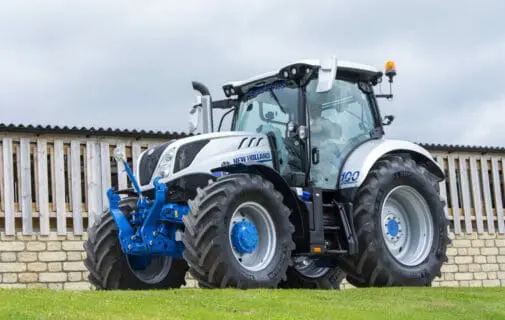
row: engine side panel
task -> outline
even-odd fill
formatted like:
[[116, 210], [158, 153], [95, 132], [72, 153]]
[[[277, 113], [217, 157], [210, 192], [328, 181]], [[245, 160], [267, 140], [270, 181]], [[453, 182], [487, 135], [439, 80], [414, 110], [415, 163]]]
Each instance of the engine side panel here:
[[[273, 168], [273, 158], [267, 136], [262, 134], [258, 134], [237, 132], [232, 133], [216, 133], [199, 135], [195, 137], [180, 139], [170, 145], [167, 149], [176, 147], [174, 163], [172, 174], [160, 180], [160, 182], [167, 182], [175, 180], [187, 175], [202, 174], [214, 174], [210, 171], [215, 168], [231, 164], [242, 163], [259, 163]], [[151, 189], [153, 180], [158, 174], [156, 168], [148, 184], [142, 184], [141, 189], [144, 190]]]
[[361, 145], [355, 150], [351, 154], [344, 165], [340, 178], [339, 185], [340, 189], [358, 188], [364, 181], [370, 170], [377, 160], [387, 153], [404, 152], [412, 154], [423, 161], [431, 172], [440, 179], [444, 179], [444, 172], [428, 151], [416, 144], [407, 141], [397, 140], [381, 139], [379, 140], [371, 140]]

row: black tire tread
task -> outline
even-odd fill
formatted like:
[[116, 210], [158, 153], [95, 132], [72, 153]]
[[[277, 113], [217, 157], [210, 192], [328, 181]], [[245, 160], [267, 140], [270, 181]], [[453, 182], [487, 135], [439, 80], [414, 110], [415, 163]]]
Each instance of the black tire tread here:
[[188, 267], [185, 261], [181, 259], [173, 259], [170, 272], [166, 278], [158, 283], [154, 284], [147, 284], [139, 280], [130, 269], [125, 255], [122, 251], [119, 243], [117, 226], [110, 213], [106, 210], [98, 217], [93, 226], [89, 229], [88, 238], [84, 243], [84, 247], [86, 254], [84, 265], [89, 270], [88, 280], [94, 286], [96, 290], [138, 290], [157, 289], [178, 288], [186, 285], [185, 277]]
[[[271, 182], [257, 175], [243, 174], [232, 174], [221, 177], [203, 189], [199, 188], [194, 200], [189, 201], [190, 212], [183, 219], [186, 229], [182, 239], [185, 246], [184, 257], [188, 263], [191, 275], [198, 280], [200, 287], [207, 288], [220, 288], [231, 287], [244, 288], [267, 287], [275, 288], [279, 281], [266, 284], [261, 284], [238, 277], [230, 270], [227, 262], [223, 260], [222, 250], [226, 248], [226, 244], [221, 243], [219, 237], [225, 215], [228, 208], [224, 206], [228, 199], [240, 194], [245, 194], [251, 191], [264, 191], [273, 196], [283, 209], [277, 212], [283, 222], [279, 227], [281, 229], [278, 235], [278, 241], [290, 251], [296, 247], [292, 239], [294, 227], [289, 221], [290, 210], [283, 203], [283, 197], [274, 187]], [[292, 264], [290, 256], [284, 259], [278, 271], [284, 280], [287, 267]]]
[[353, 217], [359, 244], [359, 253], [353, 256], [345, 256], [341, 258], [341, 265], [347, 274], [346, 278], [348, 282], [357, 287], [408, 286], [430, 286], [435, 277], [440, 275], [441, 265], [448, 260], [446, 254], [446, 248], [450, 241], [447, 232], [448, 222], [446, 218], [439, 215], [440, 224], [434, 227], [439, 229], [442, 235], [439, 250], [435, 256], [425, 268], [423, 272], [409, 278], [401, 277], [381, 263], [382, 260], [378, 246], [378, 237], [382, 236], [374, 232], [373, 215], [378, 213], [373, 210], [375, 204], [378, 186], [383, 178], [389, 177], [391, 172], [398, 169], [405, 169], [421, 177], [431, 185], [433, 192], [438, 193], [439, 208], [445, 207], [445, 202], [439, 192], [439, 183], [426, 168], [416, 163], [410, 156], [402, 155], [387, 155], [377, 162], [370, 171], [362, 186], [358, 191], [356, 197], [355, 209], [353, 213]]

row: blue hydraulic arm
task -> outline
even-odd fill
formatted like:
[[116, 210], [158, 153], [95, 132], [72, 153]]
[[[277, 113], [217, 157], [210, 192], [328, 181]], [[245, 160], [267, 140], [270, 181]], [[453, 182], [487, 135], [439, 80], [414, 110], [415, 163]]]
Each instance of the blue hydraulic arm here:
[[125, 214], [120, 208], [119, 204], [121, 199], [119, 195], [114, 193], [114, 189], [112, 186], [107, 192], [107, 196], [109, 200], [111, 214], [118, 228], [118, 235], [122, 249], [125, 254], [136, 255], [166, 255], [178, 258], [182, 257], [182, 253], [184, 248], [182, 242], [177, 240], [177, 232], [183, 227], [182, 217], [187, 214], [189, 209], [187, 204], [171, 203], [166, 203], [167, 185], [159, 182], [160, 177], [155, 178], [153, 182], [154, 190], [154, 199], [148, 199], [143, 196], [138, 183], [131, 169], [126, 161], [118, 156], [116, 160], [121, 162], [139, 197], [136, 210]]

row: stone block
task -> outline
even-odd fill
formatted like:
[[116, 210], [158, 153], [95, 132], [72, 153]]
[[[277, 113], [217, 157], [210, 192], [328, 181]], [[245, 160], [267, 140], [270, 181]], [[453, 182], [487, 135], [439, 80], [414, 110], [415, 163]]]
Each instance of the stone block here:
[[86, 271], [87, 269], [82, 261], [78, 261], [80, 262], [64, 262], [63, 265], [63, 270], [66, 271]]
[[471, 241], [469, 240], [463, 240], [458, 239], [454, 240], [452, 245], [453, 245], [454, 248], [466, 248], [471, 247]]
[[18, 277], [17, 273], [4, 273], [2, 278], [3, 283], [16, 283], [18, 278]]
[[474, 275], [474, 279], [477, 280], [483, 280], [487, 279], [487, 273], [485, 272], [475, 272]]
[[455, 276], [455, 280], [473, 280], [473, 273], [465, 272], [467, 273], [456, 273]]
[[83, 260], [81, 252], [74, 251], [71, 251], [67, 252], [67, 260], [70, 261], [79, 261]]
[[486, 287], [496, 287], [501, 285], [500, 280], [483, 280], [483, 286]]
[[48, 271], [51, 272], [58, 272], [62, 271], [62, 264], [59, 262], [51, 262], [53, 263], [48, 263]]
[[63, 250], [68, 251], [82, 251], [84, 250], [82, 241], [64, 241], [62, 244], [62, 246]]
[[442, 273], [448, 273], [457, 272], [458, 270], [458, 266], [454, 264], [444, 264], [441, 269]]
[[63, 272], [41, 272], [43, 273], [39, 273], [39, 281], [42, 282], [63, 282], [67, 281], [67, 274]]
[[484, 247], [485, 245], [485, 244], [484, 240], [472, 240], [471, 243], [472, 247], [477, 248]]
[[80, 272], [69, 272], [68, 275], [68, 281], [74, 282], [82, 280], [82, 273]]
[[469, 264], [473, 262], [473, 257], [469, 256], [456, 256], [455, 259], [455, 263], [458, 264]]
[[66, 253], [64, 252], [60, 252], [56, 251], [58, 252], [40, 252], [39, 255], [39, 260], [42, 261], [46, 262], [50, 262], [55, 261], [53, 262], [61, 261], [65, 261], [66, 259]]
[[15, 262], [16, 260], [16, 253], [14, 252], [0, 252], [0, 262]]
[[486, 257], [487, 256], [482, 256], [478, 255], [480, 256], [476, 256], [472, 257], [475, 259], [473, 259], [475, 263], [481, 264], [485, 264], [487, 260]]
[[64, 283], [64, 289], [67, 290], [89, 290], [91, 289], [91, 285], [87, 282], [66, 282], [68, 283]]
[[45, 242], [37, 241], [29, 241], [31, 242], [27, 242], [26, 247], [28, 251], [42, 251], [46, 250], [46, 244]]
[[63, 288], [63, 283], [49, 283], [48, 286], [49, 289], [54, 290], [62, 290]]
[[18, 252], [17, 255], [17, 260], [20, 262], [33, 262], [37, 260], [37, 253], [35, 252], [28, 252], [24, 251], [26, 252]]
[[44, 289], [48, 287], [47, 284], [48, 283], [40, 283], [36, 282], [34, 283], [27, 283], [27, 288], [32, 289]]
[[3, 289], [23, 289], [27, 287], [26, 284], [16, 283], [2, 283], [4, 284], [0, 284], [0, 288]]
[[485, 247], [495, 247], [495, 240], [493, 239], [489, 240], [485, 240]]
[[487, 247], [485, 248], [481, 248], [481, 254], [484, 255], [488, 256], [489, 255], [498, 255], [499, 253], [499, 252], [498, 248], [494, 247], [487, 248]]
[[481, 265], [479, 264], [472, 264], [468, 265], [468, 271], [473, 272], [478, 272], [482, 270]]
[[440, 284], [441, 287], [458, 287], [459, 285], [458, 281], [441, 281]]
[[50, 241], [48, 242], [47, 243], [47, 250], [50, 251], [57, 251], [61, 250], [62, 246], [61, 242], [59, 241]]
[[47, 265], [46, 263], [38, 262], [34, 262], [32, 263], [28, 263], [27, 266], [27, 271], [37, 272], [46, 271], [47, 269]]
[[482, 281], [480, 280], [471, 280], [469, 286], [472, 287], [482, 287]]
[[4, 241], [0, 242], [0, 252], [16, 252], [23, 251], [25, 248], [25, 243], [21, 241], [15, 241], [3, 242]]
[[0, 263], [0, 273], [7, 272], [22, 272], [26, 271], [26, 264], [24, 263], [20, 263], [14, 262], [16, 263]]
[[20, 273], [18, 277], [20, 283], [36, 282], [38, 280], [38, 276], [37, 273]]
[[497, 264], [483, 264], [482, 267], [482, 271], [486, 272], [493, 271], [499, 271], [499, 265]]

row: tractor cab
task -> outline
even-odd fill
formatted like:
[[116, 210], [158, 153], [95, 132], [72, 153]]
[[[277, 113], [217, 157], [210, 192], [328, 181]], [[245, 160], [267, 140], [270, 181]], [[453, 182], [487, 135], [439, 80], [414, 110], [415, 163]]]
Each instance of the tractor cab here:
[[[340, 175], [345, 175], [341, 168], [350, 152], [364, 142], [383, 137], [383, 124], [376, 100], [377, 96], [391, 98], [393, 95], [375, 95], [372, 87], [382, 81], [383, 73], [375, 68], [370, 66], [343, 61], [332, 58], [324, 61], [312, 60], [304, 60], [286, 66], [277, 71], [267, 73], [242, 81], [228, 82], [222, 86], [227, 99], [213, 102], [204, 94], [192, 110], [191, 130], [196, 130], [198, 111], [203, 111], [205, 133], [214, 131], [212, 111], [216, 109], [229, 109], [222, 117], [217, 131], [221, 130], [223, 121], [226, 117], [231, 123], [231, 130], [264, 133], [271, 138], [276, 159], [274, 166], [292, 186], [307, 186], [325, 189], [336, 189]], [[388, 62], [386, 66], [386, 74], [390, 79], [390, 84], [395, 73], [394, 63]], [[204, 107], [204, 100], [208, 102], [209, 107]]]

